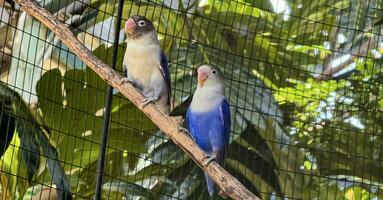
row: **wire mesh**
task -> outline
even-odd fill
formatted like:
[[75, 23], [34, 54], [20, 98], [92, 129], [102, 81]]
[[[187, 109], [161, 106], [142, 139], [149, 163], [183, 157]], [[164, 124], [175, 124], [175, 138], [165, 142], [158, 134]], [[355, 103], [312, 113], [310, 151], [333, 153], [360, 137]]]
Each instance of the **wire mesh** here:
[[[40, 4], [65, 23], [82, 43], [104, 62], [120, 71], [126, 46], [124, 30], [115, 31], [117, 23], [122, 27], [131, 15], [144, 15], [154, 23], [160, 44], [168, 59], [172, 78], [172, 115], [185, 115], [197, 83], [193, 72], [204, 62], [218, 67], [225, 77], [226, 95], [230, 103], [232, 118], [231, 141], [223, 167], [252, 192], [263, 199], [382, 199], [382, 129], [383, 121], [382, 52], [381, 31], [383, 2], [378, 0], [318, 0], [314, 1], [292, 0], [183, 0], [140, 0], [123, 2], [122, 21], [118, 20], [118, 1], [78, 0], [38, 0]], [[108, 86], [42, 24], [22, 11], [17, 3], [13, 9], [7, 2], [0, 1], [0, 96], [1, 100], [0, 131], [0, 177], [1, 199], [92, 199], [96, 192], [96, 172], [103, 170], [98, 167], [102, 130], [107, 105], [106, 96]], [[102, 183], [99, 191], [103, 199], [209, 199], [203, 173], [195, 163], [163, 134], [146, 116], [117, 91], [113, 91], [113, 98], [110, 102], [111, 109]], [[222, 198], [216, 193], [212, 199]]]

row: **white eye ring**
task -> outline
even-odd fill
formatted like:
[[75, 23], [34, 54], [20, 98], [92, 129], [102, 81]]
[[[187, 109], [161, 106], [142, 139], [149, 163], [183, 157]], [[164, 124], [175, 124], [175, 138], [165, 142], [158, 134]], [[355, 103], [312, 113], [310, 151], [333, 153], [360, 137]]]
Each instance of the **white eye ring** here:
[[138, 24], [140, 27], [145, 26], [145, 21], [144, 20], [140, 20], [138, 23]]
[[212, 70], [211, 72], [212, 74], [216, 74], [218, 72], [216, 70]]

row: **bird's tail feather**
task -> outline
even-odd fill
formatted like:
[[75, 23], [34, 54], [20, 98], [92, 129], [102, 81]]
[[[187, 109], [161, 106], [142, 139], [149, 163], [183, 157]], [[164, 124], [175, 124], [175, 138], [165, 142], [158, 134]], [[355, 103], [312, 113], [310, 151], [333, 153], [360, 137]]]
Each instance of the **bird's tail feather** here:
[[214, 182], [209, 176], [206, 172], [205, 174], [205, 177], [207, 185], [208, 191], [210, 196], [213, 196], [214, 192], [214, 186], [215, 186]]

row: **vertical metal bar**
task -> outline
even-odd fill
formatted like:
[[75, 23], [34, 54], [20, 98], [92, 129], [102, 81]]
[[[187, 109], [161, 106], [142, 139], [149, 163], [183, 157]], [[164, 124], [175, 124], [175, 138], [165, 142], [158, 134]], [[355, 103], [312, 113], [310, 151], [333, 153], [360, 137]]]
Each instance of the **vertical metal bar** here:
[[[106, 103], [104, 116], [103, 121], [103, 126], [100, 145], [99, 159], [98, 162], [96, 174], [96, 184], [94, 200], [101, 200], [102, 187], [104, 175], [105, 165], [106, 149], [108, 137], [109, 130], [110, 114], [111, 109], [112, 97], [113, 88], [109, 85], [106, 96]], [[117, 58], [120, 28], [121, 26], [123, 6], [123, 0], [119, 0], [117, 18], [115, 26], [115, 32], [114, 45], [112, 61], [112, 68], [115, 69], [116, 65]]]

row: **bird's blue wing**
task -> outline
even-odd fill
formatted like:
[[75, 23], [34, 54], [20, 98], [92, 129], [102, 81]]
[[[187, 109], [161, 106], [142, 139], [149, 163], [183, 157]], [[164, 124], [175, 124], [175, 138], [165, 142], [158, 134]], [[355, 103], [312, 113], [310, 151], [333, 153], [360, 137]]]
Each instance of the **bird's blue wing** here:
[[220, 164], [223, 164], [225, 153], [225, 151], [228, 146], [230, 135], [231, 118], [230, 117], [230, 108], [228, 103], [226, 99], [223, 99], [215, 108], [207, 112], [201, 113], [195, 113], [188, 110], [186, 117], [188, 127], [192, 136], [196, 141], [199, 146], [205, 151], [210, 154], [215, 152], [217, 155], [217, 159]]
[[163, 51], [161, 49], [160, 62], [160, 69], [162, 74], [164, 78], [169, 91], [168, 94], [168, 99], [170, 105], [171, 86], [171, 79], [170, 72], [168, 64], [168, 61]]
[[226, 149], [228, 147], [230, 138], [231, 120], [230, 106], [227, 100], [225, 98], [222, 102], [221, 107], [221, 115], [224, 128], [224, 133]]
[[[210, 136], [214, 139], [213, 140], [212, 144], [214, 149], [216, 148], [220, 150], [219, 151], [217, 157], [218, 162], [222, 165], [224, 161], [225, 154], [229, 144], [230, 134], [231, 120], [230, 107], [228, 101], [225, 99], [223, 99], [219, 107], [219, 111], [220, 121], [219, 125], [217, 125], [217, 129], [221, 132], [219, 136], [215, 135]], [[214, 142], [215, 138], [221, 140], [216, 143]], [[216, 147], [214, 146], [217, 145]]]

